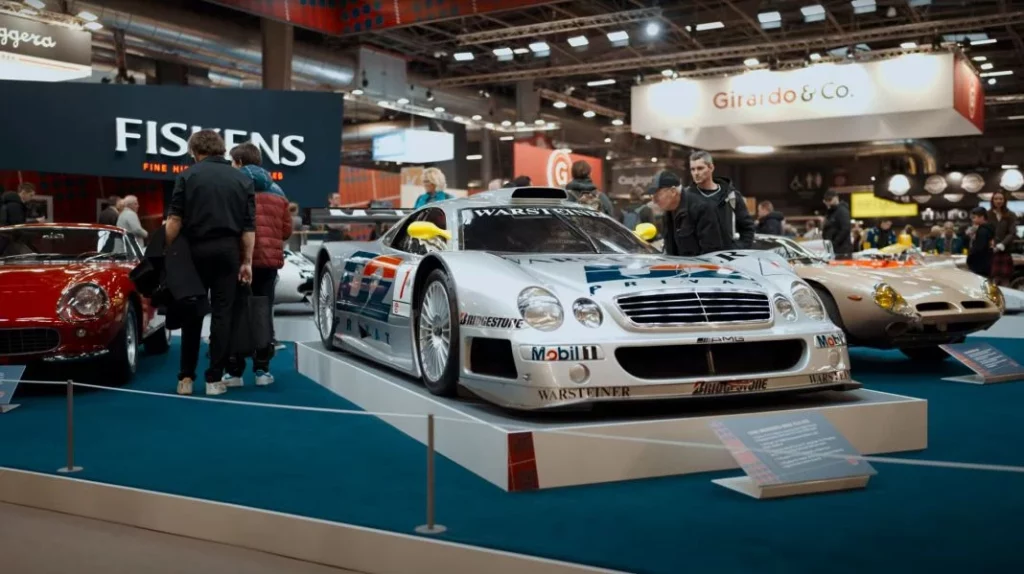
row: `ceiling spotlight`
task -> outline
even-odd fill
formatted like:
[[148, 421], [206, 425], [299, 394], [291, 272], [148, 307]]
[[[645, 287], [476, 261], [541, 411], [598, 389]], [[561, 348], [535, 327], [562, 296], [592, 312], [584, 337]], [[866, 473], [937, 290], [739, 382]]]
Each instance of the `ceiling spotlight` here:
[[516, 55], [522, 55], [530, 53], [530, 50], [526, 48], [515, 48], [512, 52]]
[[596, 87], [601, 86], [612, 85], [616, 83], [616, 79], [604, 79], [602, 80], [598, 80], [587, 82], [587, 87]]
[[404, 98], [398, 98], [397, 103], [401, 105], [405, 105], [410, 103], [409, 99], [402, 97]]
[[87, 22], [83, 27], [87, 29], [93, 31], [97, 31], [103, 28], [103, 24], [99, 22]]
[[995, 78], [989, 78], [987, 82], [989, 86], [990, 85], [994, 85], [997, 83], [997, 79]]
[[851, 3], [855, 14], [865, 14], [875, 12], [877, 9], [876, 0], [852, 0]]
[[382, 107], [386, 107], [390, 105], [390, 104], [388, 101], [384, 100], [379, 100], [377, 103], [378, 106]]
[[359, 88], [357, 88], [351, 91], [352, 96], [353, 95], [358, 96], [365, 94], [363, 90]]
[[93, 22], [99, 19], [95, 14], [87, 11], [82, 11], [77, 14], [77, 18], [84, 20], [88, 22]]
[[529, 44], [530, 50], [536, 53], [550, 52], [551, 48], [545, 41], [540, 41]]
[[981, 73], [980, 76], [983, 77], [990, 77], [1001, 76], [1012, 75], [1014, 71], [1008, 70], [1003, 70], [1005, 71], [989, 72]]
[[781, 14], [777, 11], [758, 13], [758, 19], [761, 25], [762, 29], [772, 29], [781, 28], [782, 22]]
[[628, 41], [629, 37], [628, 33], [624, 31], [615, 31], [607, 33], [608, 40], [614, 44]]
[[439, 106], [434, 108], [434, 111], [438, 113], [442, 113], [446, 111], [444, 107]]
[[562, 101], [556, 101], [553, 103], [553, 107], [561, 109], [568, 107], [566, 103]]
[[821, 59], [822, 57], [820, 53], [811, 53], [808, 58], [812, 61], [817, 61]]
[[972, 58], [973, 61], [978, 62], [983, 62], [987, 61], [987, 57], [983, 56], [977, 56]]
[[624, 122], [621, 118], [616, 118], [611, 121], [612, 125], [617, 126], [621, 126], [625, 123]]
[[613, 138], [607, 137], [605, 138], [604, 139], [604, 143], [611, 143]]
[[725, 26], [723, 22], [719, 21], [713, 22], [696, 24], [696, 31], [705, 31], [724, 28]]
[[661, 30], [661, 26], [656, 22], [651, 22], [647, 24], [645, 29], [647, 36], [652, 38], [658, 36]]
[[567, 41], [571, 47], [578, 48], [589, 45], [589, 41], [586, 36], [579, 36], [569, 37]]
[[470, 61], [474, 59], [473, 53], [469, 52], [460, 52], [453, 54], [453, 58], [457, 61]]
[[646, 135], [645, 138], [645, 140], [649, 140], [648, 141], [652, 139], [650, 135]]
[[466, 160], [471, 161], [477, 161], [482, 159], [482, 155], [480, 154], [472, 154], [466, 156]]
[[512, 141], [516, 138], [513, 136], [502, 136], [498, 139], [501, 141]]
[[758, 59], [756, 58], [749, 58], [745, 60], [744, 59], [744, 64], [749, 67], [753, 67], [759, 65], [760, 63]]
[[591, 110], [586, 110], [583, 114], [584, 117], [588, 118], [592, 118], [596, 116], [595, 112]]
[[39, 10], [45, 9], [45, 3], [41, 0], [24, 0], [24, 4], [30, 6]]
[[515, 124], [516, 127], [523, 127], [526, 125], [525, 122], [520, 120], [521, 121], [516, 121]]
[[505, 127], [508, 127], [512, 125], [512, 122], [509, 120], [505, 120], [501, 122], [501, 125]]
[[995, 43], [998, 41], [995, 39], [986, 39], [982, 40], [975, 40], [970, 42], [971, 46], [986, 45]]
[[658, 160], [658, 158], [656, 157], [651, 157], [651, 161], [652, 163], [656, 163]]
[[534, 124], [537, 125], [545, 125], [545, 120], [539, 118], [535, 120]]
[[772, 146], [749, 145], [751, 146], [739, 146], [736, 150], [737, 152], [745, 154], [766, 154], [771, 153], [776, 149]]
[[474, 121], [478, 121], [482, 120], [482, 116], [478, 114], [474, 115], [470, 118]]
[[917, 44], [914, 42], [905, 42], [900, 44], [900, 48], [905, 49], [913, 49], [917, 47]]
[[662, 70], [661, 75], [665, 77], [670, 77], [674, 74], [674, 70], [668, 69], [664, 69], [666, 70]]
[[989, 70], [994, 68], [994, 64], [990, 63], [985, 63], [980, 66], [980, 69], [985, 70]]
[[816, 5], [805, 6], [800, 9], [802, 14], [803, 14], [805, 23], [811, 23], [826, 20], [826, 13], [825, 9], [822, 5], [818, 4]]

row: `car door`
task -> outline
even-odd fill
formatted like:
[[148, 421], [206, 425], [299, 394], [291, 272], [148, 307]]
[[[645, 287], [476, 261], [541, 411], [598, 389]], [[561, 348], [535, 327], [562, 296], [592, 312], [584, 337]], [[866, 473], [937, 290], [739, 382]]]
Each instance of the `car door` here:
[[445, 213], [439, 208], [426, 208], [406, 219], [393, 234], [386, 234], [378, 244], [379, 250], [357, 250], [345, 259], [339, 282], [338, 306], [340, 311], [339, 330], [345, 343], [382, 361], [409, 372], [413, 370], [411, 329], [412, 303], [412, 288], [416, 268], [429, 249], [420, 240], [409, 237], [406, 231], [410, 224], [417, 221], [431, 221], [445, 225]]

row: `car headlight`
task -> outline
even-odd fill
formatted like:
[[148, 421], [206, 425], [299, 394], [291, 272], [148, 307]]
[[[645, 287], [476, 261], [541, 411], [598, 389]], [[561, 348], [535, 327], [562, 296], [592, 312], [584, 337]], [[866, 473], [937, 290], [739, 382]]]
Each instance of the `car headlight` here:
[[876, 285], [874, 291], [874, 301], [880, 307], [891, 312], [904, 315], [911, 315], [911, 308], [901, 294], [890, 285], [884, 282]]
[[797, 318], [797, 314], [793, 304], [787, 297], [780, 295], [776, 295], [774, 302], [776, 312], [788, 321], [795, 321]]
[[562, 307], [557, 297], [549, 291], [540, 287], [528, 287], [519, 294], [518, 301], [518, 308], [521, 315], [528, 325], [542, 331], [553, 331], [562, 325], [564, 315]]
[[1005, 298], [999, 286], [989, 280], [985, 280], [983, 287], [987, 298], [995, 304], [1001, 311], [1005, 311]]
[[588, 299], [582, 298], [576, 300], [573, 304], [573, 311], [576, 319], [585, 326], [593, 328], [599, 327], [602, 323], [603, 319], [602, 311], [597, 303]]
[[57, 311], [60, 318], [66, 321], [73, 322], [90, 320], [99, 316], [109, 308], [109, 299], [106, 293], [100, 286], [90, 283], [83, 283], [75, 286], [67, 290], [58, 302]]
[[794, 282], [791, 288], [791, 293], [796, 306], [806, 315], [812, 319], [821, 321], [826, 319], [826, 314], [823, 305], [815, 293], [806, 284], [799, 282]]

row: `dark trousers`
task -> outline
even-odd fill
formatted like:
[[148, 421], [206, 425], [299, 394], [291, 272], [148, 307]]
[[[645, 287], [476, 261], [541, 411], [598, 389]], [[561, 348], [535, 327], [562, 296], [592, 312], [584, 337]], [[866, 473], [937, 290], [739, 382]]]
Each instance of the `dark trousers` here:
[[[232, 310], [238, 283], [238, 275], [241, 261], [240, 238], [229, 237], [205, 241], [193, 241], [190, 245], [193, 261], [204, 287], [210, 292], [211, 318], [209, 357], [209, 366], [205, 373], [205, 382], [219, 382], [227, 365], [232, 337]], [[195, 380], [200, 348], [203, 317], [189, 319], [182, 327], [182, 347], [178, 379], [188, 377]]]
[[[254, 268], [251, 287], [253, 296], [266, 297], [270, 306], [271, 328], [271, 340], [274, 342], [273, 311], [275, 288], [278, 274], [278, 270], [273, 268]], [[273, 344], [267, 349], [257, 349], [253, 356], [253, 370], [268, 372], [270, 363], [275, 351]], [[231, 356], [227, 368], [228, 374], [234, 377], [240, 377], [244, 372], [247, 358], [243, 356]]]

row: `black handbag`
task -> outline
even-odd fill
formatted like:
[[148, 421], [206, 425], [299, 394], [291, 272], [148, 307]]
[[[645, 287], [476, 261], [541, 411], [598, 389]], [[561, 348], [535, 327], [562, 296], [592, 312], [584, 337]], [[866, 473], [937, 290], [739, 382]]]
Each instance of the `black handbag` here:
[[233, 309], [231, 354], [240, 357], [252, 357], [258, 352], [265, 352], [272, 347], [272, 315], [269, 298], [265, 296], [256, 296], [252, 294], [251, 286], [247, 284], [239, 284]]

